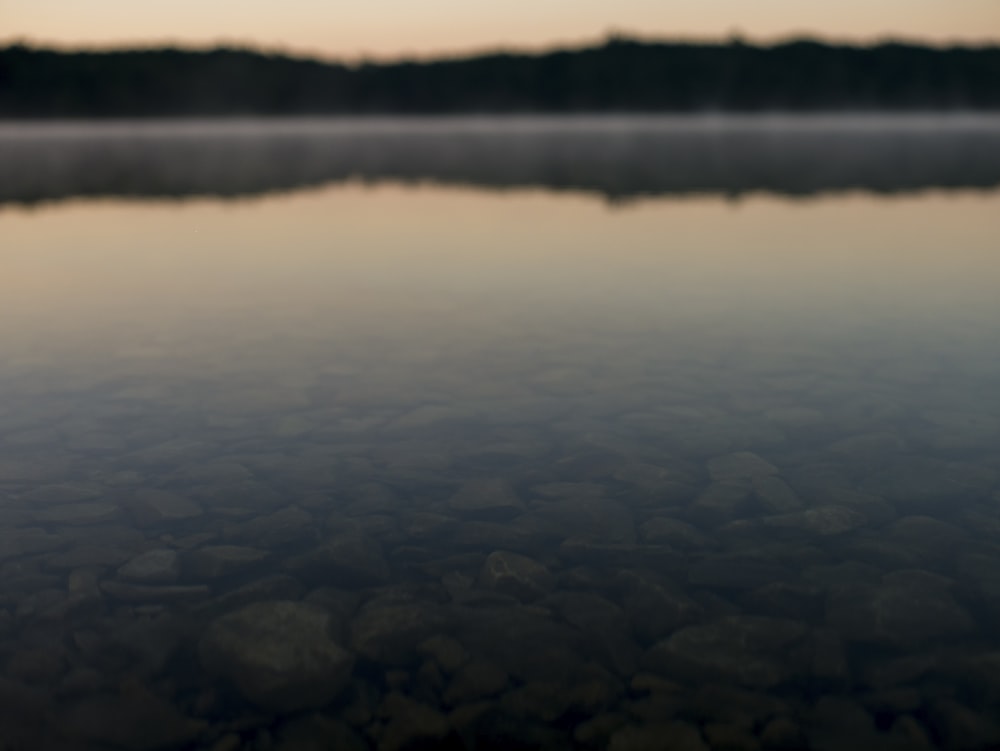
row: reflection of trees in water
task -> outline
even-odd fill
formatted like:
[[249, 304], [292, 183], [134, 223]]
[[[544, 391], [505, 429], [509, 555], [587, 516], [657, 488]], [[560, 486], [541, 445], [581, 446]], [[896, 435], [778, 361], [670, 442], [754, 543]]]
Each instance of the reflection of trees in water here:
[[1000, 184], [1000, 118], [905, 118], [648, 119], [329, 121], [214, 123], [10, 127], [0, 128], [0, 201], [27, 203], [76, 196], [184, 197], [197, 195], [242, 196], [352, 180], [428, 182], [496, 187], [539, 187], [600, 193], [615, 201], [645, 195], [763, 191], [793, 195], [852, 189], [892, 192], [932, 188], [993, 188]]

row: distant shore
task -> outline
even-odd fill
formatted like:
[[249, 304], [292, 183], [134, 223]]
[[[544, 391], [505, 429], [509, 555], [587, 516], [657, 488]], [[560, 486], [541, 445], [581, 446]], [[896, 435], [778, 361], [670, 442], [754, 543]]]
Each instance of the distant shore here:
[[806, 39], [763, 47], [735, 41], [715, 44], [641, 41], [615, 37], [602, 45], [529, 54], [495, 53], [448, 59], [348, 64], [269, 54], [243, 49], [188, 50], [168, 49], [68, 52], [17, 45], [0, 49], [0, 119], [294, 116], [325, 115], [392, 115], [662, 113], [969, 112], [1000, 111], [1000, 46], [935, 47], [896, 43], [861, 46], [833, 45]]
[[993, 190], [1000, 188], [1000, 115], [838, 115], [514, 117], [204, 119], [0, 122], [0, 204], [27, 204], [83, 197], [181, 198], [203, 196], [234, 198], [353, 182], [376, 183], [462, 185], [501, 190], [527, 188], [594, 193], [616, 202], [638, 197], [716, 194], [731, 196], [760, 192], [792, 196], [851, 191], [902, 193], [932, 189]]

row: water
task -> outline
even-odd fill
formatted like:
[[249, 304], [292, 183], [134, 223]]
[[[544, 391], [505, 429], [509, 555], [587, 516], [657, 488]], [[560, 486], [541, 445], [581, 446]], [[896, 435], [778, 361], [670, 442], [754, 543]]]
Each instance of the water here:
[[0, 388], [0, 749], [411, 749], [415, 748], [808, 749], [1000, 748], [1000, 364], [995, 333], [1000, 314], [1000, 123], [986, 119], [858, 121], [556, 121], [154, 126], [7, 127], [0, 132]]

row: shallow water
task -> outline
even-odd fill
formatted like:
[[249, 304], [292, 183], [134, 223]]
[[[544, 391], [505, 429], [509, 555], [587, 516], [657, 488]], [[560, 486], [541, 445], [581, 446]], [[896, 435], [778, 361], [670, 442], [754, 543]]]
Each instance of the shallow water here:
[[[32, 749], [607, 748], [616, 749], [984, 749], [1000, 747], [1000, 359], [995, 334], [1000, 315], [1000, 181], [990, 168], [1000, 124], [851, 126], [723, 125], [720, 132], [649, 121], [589, 127], [578, 164], [561, 146], [582, 137], [576, 124], [560, 139], [557, 124], [358, 128], [261, 129], [228, 152], [221, 132], [136, 131], [0, 133], [0, 345], [0, 749]], [[924, 147], [885, 156], [917, 131]], [[427, 132], [449, 148], [428, 161]]]

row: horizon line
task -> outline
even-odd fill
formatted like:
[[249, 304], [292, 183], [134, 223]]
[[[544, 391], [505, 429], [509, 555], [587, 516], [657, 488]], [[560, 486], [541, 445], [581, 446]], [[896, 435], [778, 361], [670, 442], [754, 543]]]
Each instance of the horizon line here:
[[567, 51], [579, 51], [601, 47], [616, 41], [649, 44], [724, 46], [738, 44], [765, 49], [797, 43], [813, 43], [833, 47], [873, 48], [890, 45], [921, 47], [938, 50], [960, 49], [979, 50], [1000, 48], [1000, 38], [987, 41], [938, 40], [909, 36], [888, 34], [862, 38], [833, 37], [806, 31], [767, 36], [746, 35], [738, 31], [717, 35], [646, 35], [625, 30], [612, 29], [599, 36], [575, 40], [558, 40], [542, 44], [527, 44], [501, 43], [465, 49], [442, 50], [431, 52], [404, 52], [383, 55], [363, 53], [338, 56], [332, 52], [279, 45], [272, 45], [252, 40], [222, 39], [206, 42], [167, 38], [160, 40], [141, 40], [104, 43], [75, 43], [48, 41], [19, 35], [0, 39], [0, 50], [21, 47], [32, 50], [67, 54], [144, 52], [174, 50], [184, 52], [234, 51], [335, 64], [389, 64], [411, 62], [434, 62], [469, 59], [497, 55], [536, 56]]

